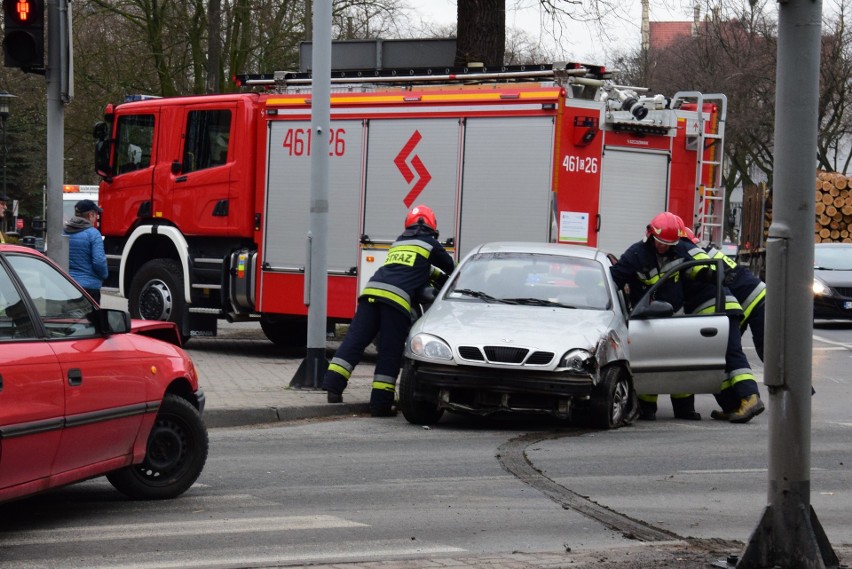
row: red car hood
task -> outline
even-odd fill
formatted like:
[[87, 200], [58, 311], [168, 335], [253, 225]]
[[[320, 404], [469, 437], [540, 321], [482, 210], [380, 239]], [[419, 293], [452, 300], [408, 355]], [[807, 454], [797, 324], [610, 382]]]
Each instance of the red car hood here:
[[181, 338], [175, 323], [164, 321], [136, 319], [131, 319], [131, 333], [154, 338], [170, 343], [179, 347], [182, 346]]

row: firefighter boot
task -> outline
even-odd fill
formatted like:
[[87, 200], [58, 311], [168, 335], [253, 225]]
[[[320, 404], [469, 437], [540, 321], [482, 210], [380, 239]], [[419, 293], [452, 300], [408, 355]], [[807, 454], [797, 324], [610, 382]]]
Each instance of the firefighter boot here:
[[716, 410], [711, 411], [711, 416], [714, 420], [729, 421], [732, 415], [736, 410], [732, 411]]
[[347, 381], [337, 373], [333, 372], [327, 372], [322, 383], [322, 389], [327, 390], [327, 403], [343, 403], [342, 394], [347, 385]]
[[764, 411], [765, 407], [758, 394], [754, 394], [742, 399], [739, 409], [731, 414], [729, 421], [733, 423], [746, 423]]
[[694, 407], [695, 395], [691, 395], [687, 397], [672, 398], [672, 404], [675, 418], [689, 420], [701, 420], [701, 415], [695, 411]]
[[395, 416], [397, 412], [394, 406], [394, 391], [372, 388], [369, 407], [371, 416], [376, 417], [388, 417]]
[[639, 420], [648, 421], [652, 421], [656, 420], [656, 416], [657, 406], [656, 402], [643, 401], [641, 399], [638, 401], [639, 405], [639, 414], [638, 416]]

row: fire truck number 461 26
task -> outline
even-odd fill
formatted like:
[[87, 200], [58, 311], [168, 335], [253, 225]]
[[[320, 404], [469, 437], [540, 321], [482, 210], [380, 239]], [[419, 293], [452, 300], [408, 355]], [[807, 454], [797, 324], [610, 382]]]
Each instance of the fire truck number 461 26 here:
[[597, 174], [599, 167], [598, 162], [598, 158], [594, 157], [581, 157], [569, 155], [566, 155], [563, 160], [562, 164], [567, 172], [582, 172], [592, 174]]
[[[282, 146], [287, 149], [289, 156], [310, 156], [311, 148], [311, 129], [291, 128], [286, 131]], [[345, 129], [329, 129], [329, 156], [344, 156], [346, 147], [345, 140]]]

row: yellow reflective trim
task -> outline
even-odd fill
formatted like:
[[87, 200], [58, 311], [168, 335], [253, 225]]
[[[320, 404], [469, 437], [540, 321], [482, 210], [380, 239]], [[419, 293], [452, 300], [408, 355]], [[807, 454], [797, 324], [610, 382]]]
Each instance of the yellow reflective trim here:
[[750, 380], [754, 381], [756, 379], [752, 373], [744, 373], [733, 377], [729, 380], [730, 386], [732, 386], [740, 382]]
[[337, 364], [332, 363], [327, 367], [328, 371], [334, 372], [344, 377], [348, 381], [351, 375], [351, 372], [345, 368]]
[[395, 384], [385, 382], [377, 381], [373, 381], [371, 387], [373, 389], [388, 391], [393, 392], [395, 389]]
[[411, 307], [410, 303], [400, 296], [392, 292], [375, 288], [369, 287], [364, 289], [362, 294], [377, 297], [381, 297], [392, 301], [398, 304], [408, 312], [411, 312]]
[[747, 320], [754, 309], [758, 305], [760, 301], [764, 299], [766, 294], [766, 289], [763, 289], [757, 296], [744, 310], [742, 318], [743, 321]]
[[657, 401], [658, 399], [658, 395], [640, 394], [636, 396], [639, 400], [652, 403]]

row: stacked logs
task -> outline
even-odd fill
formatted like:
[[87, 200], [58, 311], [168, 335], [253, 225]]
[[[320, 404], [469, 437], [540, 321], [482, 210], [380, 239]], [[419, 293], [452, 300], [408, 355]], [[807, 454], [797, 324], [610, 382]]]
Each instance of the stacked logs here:
[[852, 178], [833, 172], [820, 171], [817, 175], [816, 186], [816, 209], [815, 242], [852, 242]]

